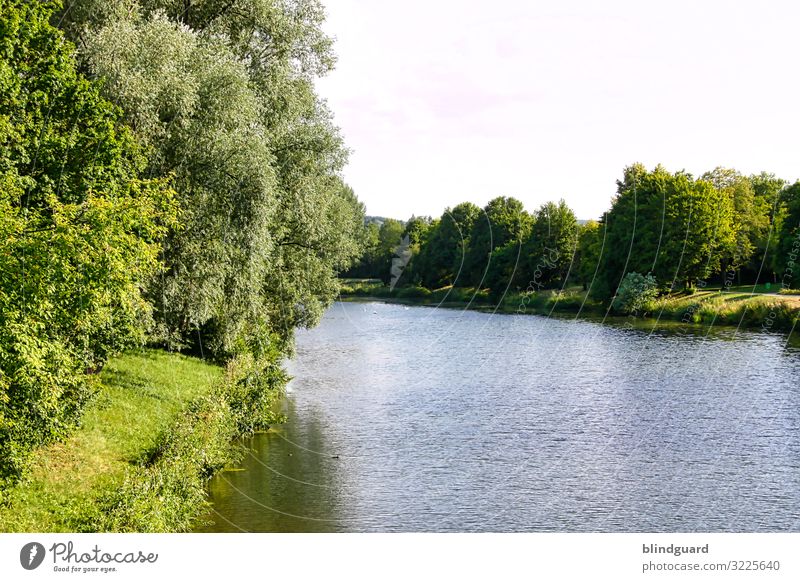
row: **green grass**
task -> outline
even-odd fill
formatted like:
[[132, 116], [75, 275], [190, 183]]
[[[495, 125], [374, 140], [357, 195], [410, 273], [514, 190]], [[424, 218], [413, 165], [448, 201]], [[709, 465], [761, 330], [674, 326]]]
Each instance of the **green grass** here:
[[[747, 285], [734, 285], [727, 288], [725, 292], [734, 292], [750, 294], [777, 293], [780, 291], [781, 287], [780, 283], [764, 283], [756, 285], [751, 284]], [[720, 291], [719, 285], [707, 287], [707, 290], [716, 292]]]
[[793, 296], [755, 295], [746, 292], [722, 293], [711, 291], [703, 291], [691, 295], [679, 296], [665, 296], [657, 299], [647, 306], [646, 310], [649, 316], [691, 323], [739, 326], [745, 328], [758, 328], [774, 330], [793, 331], [800, 309], [800, 297]]
[[130, 467], [143, 462], [156, 446], [163, 432], [169, 428], [188, 403], [210, 392], [223, 376], [224, 370], [194, 358], [152, 350], [143, 350], [121, 356], [110, 361], [100, 375], [101, 387], [95, 400], [84, 415], [82, 425], [71, 438], [39, 451], [28, 477], [7, 492], [4, 507], [0, 508], [0, 531], [49, 531], [64, 532], [81, 530], [98, 510], [97, 500], [121, 486]]

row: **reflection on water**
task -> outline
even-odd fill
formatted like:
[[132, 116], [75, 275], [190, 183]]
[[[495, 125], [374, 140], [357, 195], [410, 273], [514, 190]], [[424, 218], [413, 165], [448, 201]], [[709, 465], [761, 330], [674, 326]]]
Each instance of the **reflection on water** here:
[[284, 405], [288, 423], [245, 442], [249, 450], [240, 470], [221, 474], [209, 484], [214, 509], [203, 531], [800, 531], [800, 351], [777, 334], [727, 329], [604, 325], [583, 321], [365, 303], [337, 303], [318, 328], [297, 334], [297, 356], [289, 368], [294, 377]]

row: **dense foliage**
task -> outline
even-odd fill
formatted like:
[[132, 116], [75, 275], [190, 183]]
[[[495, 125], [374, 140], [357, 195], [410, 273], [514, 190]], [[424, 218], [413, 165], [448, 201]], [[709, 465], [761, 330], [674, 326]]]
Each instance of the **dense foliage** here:
[[[716, 284], [724, 289], [743, 283], [773, 283], [785, 288], [800, 286], [800, 183], [787, 187], [785, 182], [766, 172], [747, 177], [731, 169], [717, 168], [696, 178], [685, 172], [672, 173], [660, 166], [650, 171], [638, 163], [625, 169], [609, 210], [597, 221], [580, 222], [564, 201], [548, 202], [529, 215], [516, 198], [496, 197], [482, 210], [467, 202], [445, 211], [441, 218], [427, 222], [423, 234], [411, 245], [412, 257], [402, 272], [401, 281], [418, 295], [424, 290], [455, 286], [485, 290], [495, 303], [511, 292], [534, 293], [546, 289], [562, 289], [577, 283], [596, 299], [621, 312], [635, 311], [658, 294]], [[386, 219], [382, 226], [368, 225], [367, 250], [357, 271], [347, 274], [354, 277], [388, 279], [393, 254], [413, 221], [404, 229], [401, 222]]]
[[92, 389], [86, 373], [99, 369], [112, 352], [141, 341], [152, 311], [140, 291], [157, 271], [160, 241], [166, 229], [173, 225], [172, 193], [161, 180], [140, 180], [144, 159], [130, 132], [119, 123], [119, 111], [100, 95], [98, 87], [77, 75], [71, 46], [48, 22], [48, 4], [3, 0], [0, 23], [0, 481], [20, 473], [30, 449], [64, 436], [77, 421]]
[[286, 348], [296, 326], [313, 326], [338, 292], [336, 273], [361, 254], [359, 238], [364, 209], [338, 175], [348, 156], [324, 103], [315, 94], [313, 80], [331, 69], [334, 60], [330, 40], [320, 31], [324, 13], [318, 0], [199, 1], [153, 0], [74, 0], [62, 14], [62, 26], [80, 43], [83, 66], [92, 74], [104, 78], [106, 95], [122, 107], [137, 136], [151, 149], [148, 171], [157, 176], [174, 175], [181, 213], [182, 227], [171, 231], [164, 244], [165, 271], [147, 293], [157, 307], [157, 318], [164, 340], [205, 350], [219, 356], [270, 350], [269, 342]]
[[617, 291], [614, 301], [614, 306], [618, 311], [629, 314], [637, 314], [651, 301], [657, 297], [657, 286], [655, 277], [652, 275], [644, 275], [634, 272], [628, 272], [622, 280]]
[[660, 283], [671, 289], [689, 287], [699, 279], [705, 279], [720, 271], [723, 258], [734, 254], [736, 236], [733, 200], [727, 192], [716, 188], [708, 181], [694, 179], [684, 172], [670, 173], [660, 166], [648, 173], [640, 164], [627, 168], [623, 180], [618, 183], [618, 191], [611, 208], [603, 217], [606, 244], [593, 292], [604, 298], [613, 297], [624, 275], [630, 271], [653, 274]]
[[314, 79], [332, 68], [331, 41], [320, 31], [324, 13], [316, 0], [199, 1], [141, 0], [75, 0], [68, 3], [0, 0], [0, 439], [0, 481], [19, 477], [31, 449], [67, 435], [93, 391], [91, 378], [111, 354], [143, 341], [193, 351], [219, 360], [242, 359], [272, 387], [281, 383], [273, 365], [291, 347], [294, 328], [314, 325], [338, 292], [337, 274], [362, 254], [364, 208], [339, 175], [348, 155], [329, 112], [314, 91]]

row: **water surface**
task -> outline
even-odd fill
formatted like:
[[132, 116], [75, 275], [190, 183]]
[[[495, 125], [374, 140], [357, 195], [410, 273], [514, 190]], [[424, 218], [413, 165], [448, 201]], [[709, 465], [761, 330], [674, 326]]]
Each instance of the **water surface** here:
[[201, 531], [319, 531], [324, 532], [475, 531], [800, 531], [800, 351], [782, 335], [728, 328], [605, 325], [586, 321], [368, 303], [336, 303], [317, 328], [298, 333], [296, 357], [289, 366], [294, 377], [284, 404], [287, 424], [245, 441], [249, 451], [239, 471], [220, 473], [209, 486], [214, 509]]

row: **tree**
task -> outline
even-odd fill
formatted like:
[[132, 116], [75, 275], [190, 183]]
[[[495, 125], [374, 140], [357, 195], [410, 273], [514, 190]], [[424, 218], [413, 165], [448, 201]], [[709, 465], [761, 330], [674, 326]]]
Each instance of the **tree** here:
[[613, 308], [624, 313], [636, 315], [642, 310], [646, 308], [647, 304], [658, 296], [658, 291], [656, 279], [651, 275], [645, 276], [635, 272], [630, 272], [626, 274], [621, 283], [613, 303]]
[[200, 327], [213, 322], [214, 332], [205, 334], [207, 351], [231, 351], [239, 335], [253, 318], [262, 318], [270, 309], [260, 294], [277, 241], [269, 227], [278, 204], [277, 180], [260, 115], [260, 104], [250, 88], [247, 68], [222, 44], [203, 41], [196, 33], [169, 20], [163, 13], [146, 19], [135, 14], [130, 18], [113, 20], [87, 38], [85, 53], [93, 71], [105, 80], [106, 93], [125, 110], [127, 120], [153, 152], [149, 160], [149, 171], [154, 175], [174, 175], [181, 208], [182, 227], [171, 232], [164, 247], [165, 272], [153, 282], [151, 292], [165, 336], [181, 340], [197, 338]]
[[516, 290], [519, 286], [518, 282], [521, 278], [519, 274], [526, 260], [523, 254], [523, 245], [517, 241], [511, 241], [493, 250], [489, 259], [482, 286], [489, 289], [489, 296], [492, 302], [498, 305], [510, 290]]
[[578, 234], [578, 255], [576, 260], [577, 264], [577, 278], [583, 286], [584, 290], [590, 290], [600, 266], [600, 260], [603, 240], [603, 231], [600, 225], [597, 221], [591, 220], [579, 227]]
[[337, 272], [347, 268], [360, 253], [363, 208], [339, 176], [348, 155], [330, 113], [314, 91], [314, 78], [330, 70], [333, 63], [330, 39], [320, 30], [324, 12], [316, 0], [237, 2], [218, 0], [188, 3], [175, 0], [75, 0], [61, 15], [62, 26], [80, 42], [85, 68], [105, 80], [106, 95], [124, 108], [127, 120], [151, 150], [149, 171], [156, 176], [174, 175], [184, 226], [171, 232], [163, 250], [167, 271], [149, 287], [165, 339], [183, 344], [202, 343], [220, 358], [241, 350], [261, 352], [289, 347], [295, 326], [313, 326], [338, 292]]
[[[427, 245], [429, 237], [436, 225], [430, 217], [420, 217], [412, 216], [406, 224], [401, 239], [404, 252], [410, 253], [408, 257], [409, 262], [401, 267], [405, 284], [409, 284], [418, 285], [422, 284], [422, 273], [425, 267], [424, 260], [420, 260], [420, 255], [421, 249]], [[403, 258], [401, 262], [406, 260]]]
[[783, 193], [783, 198], [786, 202], [786, 212], [780, 228], [776, 256], [776, 264], [781, 274], [780, 283], [782, 288], [800, 288], [800, 180], [785, 189]]
[[361, 231], [361, 246], [363, 250], [362, 255], [356, 263], [342, 275], [348, 278], [374, 278], [373, 267], [378, 260], [380, 238], [379, 240], [380, 224], [373, 222], [364, 225]]
[[763, 204], [757, 204], [753, 182], [735, 170], [717, 167], [711, 172], [706, 173], [700, 178], [711, 183], [722, 195], [730, 198], [733, 202], [734, 216], [735, 244], [722, 257], [723, 286], [733, 285], [735, 274], [737, 280], [741, 282], [741, 268], [751, 264], [758, 243], [768, 235], [769, 227], [769, 217], [767, 209]]
[[19, 476], [32, 449], [65, 436], [76, 423], [94, 388], [89, 374], [100, 370], [109, 356], [143, 340], [151, 318], [151, 309], [140, 290], [158, 270], [158, 255], [165, 229], [175, 225], [171, 193], [164, 181], [139, 179], [144, 166], [140, 148], [129, 131], [119, 121], [119, 111], [100, 95], [99, 87], [77, 74], [72, 47], [48, 21], [56, 3], [3, 0], [0, 15], [0, 483]]
[[766, 223], [758, 232], [754, 241], [755, 249], [751, 260], [747, 266], [748, 275], [757, 283], [763, 281], [775, 282], [777, 279], [775, 271], [780, 269], [781, 261], [779, 253], [779, 237], [787, 211], [784, 193], [786, 182], [767, 172], [749, 176], [754, 192], [754, 205], [759, 216], [766, 216]]
[[735, 247], [734, 211], [733, 200], [704, 180], [695, 181], [690, 175], [683, 172], [672, 174], [660, 166], [649, 172], [639, 164], [626, 168], [623, 180], [618, 182], [618, 191], [611, 208], [603, 217], [602, 222], [606, 238], [595, 294], [604, 299], [613, 298], [624, 275], [632, 271], [653, 275], [659, 281], [672, 287], [690, 287], [699, 279], [704, 279], [720, 270], [723, 257]]
[[[623, 180], [617, 180], [617, 194], [612, 200], [611, 208], [602, 215], [600, 222], [601, 228], [605, 235], [605, 242], [595, 283], [591, 289], [593, 295], [598, 298], [607, 300], [613, 297], [622, 278], [628, 267], [629, 260], [633, 254], [634, 237], [637, 233], [637, 220], [643, 214], [643, 210], [651, 211], [652, 203], [644, 205], [640, 204], [640, 199], [648, 201], [649, 196], [640, 195], [638, 186], [647, 174], [645, 167], [638, 163], [624, 169]], [[647, 241], [648, 260], [652, 261], [652, 257], [654, 253], [652, 241]], [[643, 271], [647, 273], [652, 270], [652, 265], [646, 265]], [[636, 255], [644, 255], [644, 249], [638, 248]], [[649, 216], [647, 222], [652, 222], [655, 217]]]
[[576, 252], [578, 227], [575, 215], [562, 198], [558, 203], [549, 202], [542, 205], [534, 215], [533, 226], [529, 237], [524, 246], [524, 270], [519, 274], [520, 285], [529, 287], [533, 290], [550, 287], [556, 284], [564, 284], [569, 273], [573, 266]]
[[482, 215], [477, 218], [470, 233], [468, 250], [465, 257], [463, 273], [464, 284], [470, 286], [480, 286], [484, 284], [484, 279], [490, 264], [492, 252], [508, 244], [521, 245], [529, 234], [532, 220], [520, 201], [511, 197], [497, 197], [490, 201], [483, 210]]
[[402, 238], [409, 237], [409, 240], [412, 245], [420, 245], [426, 242], [431, 227], [432, 219], [429, 217], [420, 217], [412, 216], [406, 223], [402, 236]]
[[481, 212], [480, 208], [470, 202], [464, 202], [451, 209], [446, 209], [439, 220], [431, 225], [427, 242], [421, 247], [419, 256], [415, 259], [423, 285], [430, 288], [435, 288], [456, 284], [461, 276], [462, 268], [469, 243], [469, 235]]
[[664, 239], [653, 274], [659, 280], [672, 280], [672, 287], [681, 282], [686, 289], [692, 287], [697, 280], [707, 278], [721, 269], [723, 257], [732, 255], [735, 247], [734, 207], [731, 198], [715, 190], [707, 181], [693, 181], [689, 174], [677, 173], [670, 182], [666, 195], [664, 229]]
[[373, 277], [381, 279], [387, 285], [390, 283], [392, 275], [392, 261], [403, 242], [405, 227], [402, 221], [391, 219], [386, 219], [381, 226], [379, 232], [379, 240], [378, 251], [372, 274]]

